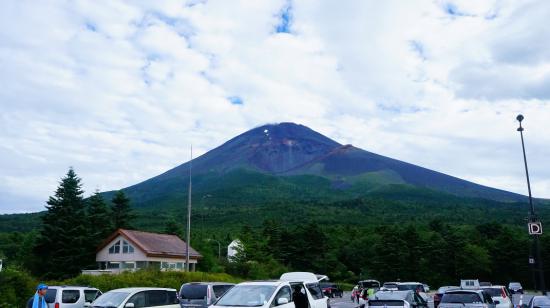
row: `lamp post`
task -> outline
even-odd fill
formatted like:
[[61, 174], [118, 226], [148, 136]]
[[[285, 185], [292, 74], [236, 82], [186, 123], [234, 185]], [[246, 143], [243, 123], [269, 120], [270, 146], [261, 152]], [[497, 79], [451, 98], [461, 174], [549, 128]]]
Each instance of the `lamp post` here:
[[[521, 124], [524, 119], [523, 115], [519, 114], [516, 118], [519, 123], [519, 128], [517, 129], [520, 133], [525, 169], [527, 182], [530, 210], [529, 219], [528, 218], [529, 223], [536, 223], [540, 224], [538, 217], [536, 216], [533, 202], [531, 188], [525, 149], [523, 134], [524, 129]], [[533, 249], [536, 255], [535, 265], [539, 274], [539, 287], [543, 294], [546, 294], [543, 267], [539, 244], [539, 232], [532, 232], [530, 227], [530, 232], [533, 236]]]
[[191, 158], [189, 162], [189, 175], [188, 198], [188, 206], [187, 211], [188, 209], [187, 218], [187, 223], [186, 246], [186, 271], [189, 272], [190, 270], [190, 252], [189, 248], [191, 237], [190, 239], [191, 225], [191, 210], [192, 204], [191, 206], [192, 200], [192, 164], [193, 156], [192, 151], [192, 147], [191, 145], [190, 154]]
[[218, 246], [218, 259], [222, 260], [221, 259], [221, 245], [220, 241], [213, 239], [207, 239], [207, 241], [212, 241], [217, 242]]

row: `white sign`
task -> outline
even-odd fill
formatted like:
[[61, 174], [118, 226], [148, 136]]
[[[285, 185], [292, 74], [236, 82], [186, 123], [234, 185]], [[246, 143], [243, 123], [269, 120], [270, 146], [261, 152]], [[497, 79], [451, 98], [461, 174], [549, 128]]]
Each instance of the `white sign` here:
[[534, 264], [535, 262], [534, 258], [529, 258], [529, 264]]
[[529, 234], [532, 235], [542, 235], [542, 226], [541, 222], [531, 222], [529, 223], [528, 224]]

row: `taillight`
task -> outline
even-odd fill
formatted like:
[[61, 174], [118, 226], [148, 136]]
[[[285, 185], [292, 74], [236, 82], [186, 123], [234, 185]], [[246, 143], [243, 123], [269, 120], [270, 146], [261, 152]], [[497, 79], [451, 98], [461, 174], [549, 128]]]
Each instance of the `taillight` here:
[[59, 303], [55, 303], [55, 308], [59, 308], [60, 306], [60, 304]]
[[507, 296], [505, 291], [504, 288], [501, 288], [501, 296], [504, 298], [508, 297]]

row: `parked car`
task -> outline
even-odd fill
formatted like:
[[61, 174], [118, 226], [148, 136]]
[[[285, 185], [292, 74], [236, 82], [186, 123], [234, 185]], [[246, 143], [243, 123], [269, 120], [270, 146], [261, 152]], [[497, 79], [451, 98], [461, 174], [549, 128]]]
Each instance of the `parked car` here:
[[302, 290], [308, 297], [309, 307], [314, 308], [329, 308], [330, 306], [328, 297], [325, 297], [321, 289], [320, 284], [321, 281], [328, 280], [328, 277], [323, 275], [316, 275], [312, 273], [304, 272], [289, 272], [281, 275], [280, 280], [284, 282], [288, 283], [293, 287], [299, 285], [303, 287]]
[[99, 296], [102, 294], [101, 291], [96, 288], [77, 286], [49, 286], [47, 292], [45, 296], [45, 300], [48, 305], [48, 308], [84, 308], [86, 303], [90, 304]]
[[414, 307], [421, 308], [427, 308], [428, 304], [419, 294], [411, 290], [405, 291], [379, 291], [375, 294], [373, 298], [368, 300], [368, 307], [378, 308], [379, 307], [383, 307], [383, 308], [391, 306], [392, 308], [397, 307], [410, 308]]
[[230, 283], [210, 282], [197, 282], [195, 283], [186, 283], [181, 286], [178, 297], [181, 308], [206, 308], [216, 301], [228, 290], [235, 285]]
[[490, 282], [479, 282], [480, 287], [488, 287], [492, 286], [492, 283]]
[[439, 304], [444, 293], [447, 291], [460, 289], [460, 287], [456, 286], [442, 286], [444, 287], [440, 287], [433, 296], [434, 308], [437, 308]]
[[428, 296], [425, 289], [423, 284], [418, 282], [400, 282], [397, 287], [399, 291], [403, 291], [410, 290], [419, 294], [423, 299], [427, 301], [428, 300]]
[[320, 285], [322, 290], [324, 294], [330, 298], [338, 297], [341, 298], [343, 297], [343, 291], [337, 284], [325, 282], [321, 282]]
[[508, 289], [511, 294], [518, 294], [516, 293], [522, 294], [524, 293], [523, 288], [521, 284], [522, 283], [516, 282], [510, 282], [508, 286]]
[[492, 297], [493, 301], [497, 301], [500, 303], [495, 306], [498, 308], [513, 308], [512, 298], [511, 297], [506, 287], [502, 286], [495, 285], [495, 286], [486, 287], [482, 287], [481, 289], [488, 293], [491, 297]]
[[462, 289], [458, 290], [454, 290], [448, 291], [444, 293], [438, 308], [461, 308], [465, 307], [472, 308], [496, 308], [496, 304], [500, 304], [498, 301], [494, 302], [489, 294], [482, 290], [466, 289]]
[[216, 302], [210, 308], [240, 307], [243, 308], [255, 307], [264, 308], [276, 307], [281, 308], [295, 308], [292, 296], [295, 286], [298, 285], [301, 287], [301, 292], [306, 295], [308, 302], [310, 308], [328, 308], [328, 298], [324, 297], [318, 283], [314, 281], [308, 283], [284, 281], [256, 281], [254, 282], [246, 282], [238, 284], [229, 290]]
[[461, 282], [460, 287], [463, 289], [478, 289], [480, 288], [480, 284], [478, 280], [476, 279], [462, 279]]
[[391, 291], [397, 291], [398, 289], [398, 283], [396, 282], [385, 282], [381, 288], [380, 289], [380, 290]]
[[359, 281], [358, 284], [361, 290], [362, 289], [367, 289], [372, 288], [377, 291], [379, 290], [381, 285], [379, 281], [375, 280], [362, 280], [364, 281]]
[[550, 308], [550, 298], [549, 298], [546, 296], [535, 296], [533, 297], [532, 297], [528, 304], [524, 304], [523, 303], [522, 308], [533, 308], [537, 307], [544, 308]]
[[158, 288], [124, 288], [120, 289], [116, 289], [105, 293], [98, 298], [91, 304], [86, 305], [85, 307], [102, 308], [142, 308], [149, 307], [178, 308], [180, 307], [177, 297], [177, 293], [176, 289]]

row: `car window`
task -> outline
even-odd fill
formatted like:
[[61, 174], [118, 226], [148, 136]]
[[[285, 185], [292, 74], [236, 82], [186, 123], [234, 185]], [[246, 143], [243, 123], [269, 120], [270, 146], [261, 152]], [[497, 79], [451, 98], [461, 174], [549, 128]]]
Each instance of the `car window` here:
[[54, 303], [56, 299], [57, 291], [57, 289], [48, 289], [46, 295], [44, 296], [45, 298], [46, 303]]
[[213, 288], [214, 293], [217, 299], [218, 298], [220, 297], [232, 287], [232, 285], [214, 285]]
[[146, 293], [147, 303], [147, 307], [151, 307], [167, 305], [168, 303], [167, 292], [164, 290], [151, 290], [144, 293]]
[[129, 299], [127, 303], [133, 303], [135, 308], [147, 307], [146, 306], [146, 299], [145, 292], [138, 292]]
[[98, 297], [99, 293], [97, 290], [84, 290], [84, 291], [85, 302], [92, 302]]
[[174, 291], [167, 291], [168, 301], [169, 304], [178, 304], [179, 302], [179, 300], [177, 298], [177, 293], [174, 289]]
[[79, 300], [80, 296], [80, 291], [78, 290], [63, 290], [62, 293], [62, 303], [75, 303]]
[[278, 306], [277, 301], [281, 298], [286, 298], [290, 303], [291, 299], [291, 291], [290, 287], [287, 286], [283, 286], [278, 292], [273, 301], [272, 306]]
[[205, 299], [207, 295], [207, 287], [209, 286], [202, 284], [186, 284], [181, 287], [180, 294], [180, 298], [183, 299], [187, 299], [191, 300], [198, 299]]
[[311, 295], [314, 299], [320, 299], [324, 298], [324, 296], [319, 284], [307, 284], [307, 286], [306, 286]]
[[482, 303], [482, 299], [480, 297], [477, 293], [469, 292], [458, 292], [456, 293], [445, 293], [442, 298], [441, 303]]
[[534, 306], [550, 306], [550, 298], [540, 296], [542, 297], [537, 297], [533, 299], [534, 303]]
[[502, 292], [500, 288], [482, 288], [483, 291], [487, 293], [492, 297], [500, 297], [502, 296]]

